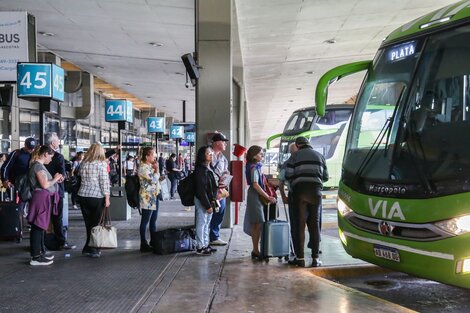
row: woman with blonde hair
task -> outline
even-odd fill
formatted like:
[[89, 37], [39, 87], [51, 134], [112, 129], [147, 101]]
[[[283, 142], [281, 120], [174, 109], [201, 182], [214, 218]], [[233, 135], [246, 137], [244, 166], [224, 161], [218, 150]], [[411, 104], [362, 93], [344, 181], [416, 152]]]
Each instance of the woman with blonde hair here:
[[85, 223], [87, 238], [81, 254], [94, 258], [100, 257], [101, 253], [98, 248], [89, 247], [90, 234], [92, 228], [98, 225], [104, 208], [108, 208], [110, 204], [110, 183], [107, 170], [107, 166], [105, 152], [102, 146], [98, 143], [93, 143], [86, 153], [80, 167], [79, 173], [81, 177], [81, 184], [78, 193], [80, 206]]
[[140, 183], [139, 198], [140, 202], [140, 206], [142, 213], [140, 227], [140, 237], [141, 239], [140, 252], [149, 252], [153, 251], [152, 247], [153, 243], [149, 244], [146, 238], [147, 227], [149, 224], [150, 232], [156, 232], [156, 224], [158, 215], [159, 203], [158, 195], [160, 191], [159, 177], [160, 179], [158, 164], [156, 158], [155, 150], [151, 147], [146, 147], [142, 149], [141, 162], [138, 171], [138, 175]]

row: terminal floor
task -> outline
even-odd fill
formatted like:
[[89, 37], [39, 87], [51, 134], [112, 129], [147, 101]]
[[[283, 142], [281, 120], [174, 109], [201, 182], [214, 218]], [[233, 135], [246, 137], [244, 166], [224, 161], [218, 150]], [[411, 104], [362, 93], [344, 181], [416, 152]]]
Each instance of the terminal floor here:
[[[409, 312], [404, 308], [314, 275], [317, 269], [292, 267], [283, 260], [272, 258], [269, 263], [253, 262], [250, 257], [251, 247], [251, 238], [244, 234], [240, 226], [222, 230], [222, 238], [229, 241], [229, 245], [221, 248], [210, 257], [198, 256], [191, 252], [168, 255], [158, 255], [138, 252], [140, 242], [138, 231], [140, 217], [135, 210], [130, 220], [113, 222], [118, 230], [119, 249], [102, 251], [102, 258], [92, 259], [81, 255], [81, 249], [85, 238], [83, 221], [79, 210], [69, 210], [69, 241], [78, 247], [73, 250], [55, 252], [55, 262], [52, 266], [33, 267], [29, 265], [29, 240], [27, 232], [22, 243], [0, 242], [0, 313], [13, 312], [203, 312]], [[329, 230], [334, 224], [334, 210], [324, 210], [322, 246], [323, 269], [361, 266], [362, 262], [352, 259], [343, 252], [338, 237]], [[161, 206], [158, 222], [158, 229], [194, 224], [194, 209], [186, 211], [178, 201], [164, 201]], [[242, 221], [244, 208], [240, 214]]]

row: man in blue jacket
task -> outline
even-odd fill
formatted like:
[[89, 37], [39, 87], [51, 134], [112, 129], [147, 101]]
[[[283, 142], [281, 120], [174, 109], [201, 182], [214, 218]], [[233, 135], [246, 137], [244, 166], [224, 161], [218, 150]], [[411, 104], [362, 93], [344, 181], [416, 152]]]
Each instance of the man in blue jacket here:
[[14, 186], [17, 179], [28, 171], [29, 167], [29, 163], [31, 158], [31, 154], [38, 142], [35, 138], [30, 137], [25, 140], [23, 148], [12, 151], [9, 155], [7, 159], [3, 164], [0, 170], [1, 182], [2, 180], [4, 188], [10, 188]]

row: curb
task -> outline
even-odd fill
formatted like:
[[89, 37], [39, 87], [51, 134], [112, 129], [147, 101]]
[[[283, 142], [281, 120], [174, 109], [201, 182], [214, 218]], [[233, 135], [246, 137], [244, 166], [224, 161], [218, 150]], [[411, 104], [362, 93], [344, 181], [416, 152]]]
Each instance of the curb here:
[[387, 273], [392, 272], [392, 270], [370, 264], [360, 264], [356, 265], [341, 265], [329, 266], [325, 267], [311, 268], [311, 271], [314, 275], [328, 279], [342, 278], [347, 277], [351, 277], [365, 275]]

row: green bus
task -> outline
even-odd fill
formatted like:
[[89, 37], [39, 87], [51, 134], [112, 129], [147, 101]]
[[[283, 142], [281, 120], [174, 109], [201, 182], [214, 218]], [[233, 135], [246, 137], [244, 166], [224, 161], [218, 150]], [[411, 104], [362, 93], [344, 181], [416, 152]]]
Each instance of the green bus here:
[[267, 148], [269, 149], [273, 140], [280, 137], [278, 164], [281, 165], [290, 157], [289, 146], [299, 136], [303, 136], [309, 139], [310, 143], [315, 150], [323, 154], [327, 162], [330, 178], [324, 187], [329, 188], [337, 188], [339, 181], [341, 170], [341, 164], [343, 156], [346, 136], [346, 127], [353, 109], [353, 105], [346, 105], [332, 104], [327, 106], [325, 114], [322, 116], [317, 115], [314, 106], [300, 109], [294, 111], [288, 120], [282, 133], [270, 137], [267, 141]]
[[391, 269], [470, 289], [470, 1], [461, 1], [421, 17], [397, 29], [384, 39], [374, 59], [339, 66], [325, 73], [318, 83], [315, 95], [317, 114], [324, 115], [328, 86], [339, 78], [361, 71], [367, 71], [359, 92], [348, 130], [338, 194], [338, 213], [339, 235], [345, 249], [351, 256]]

